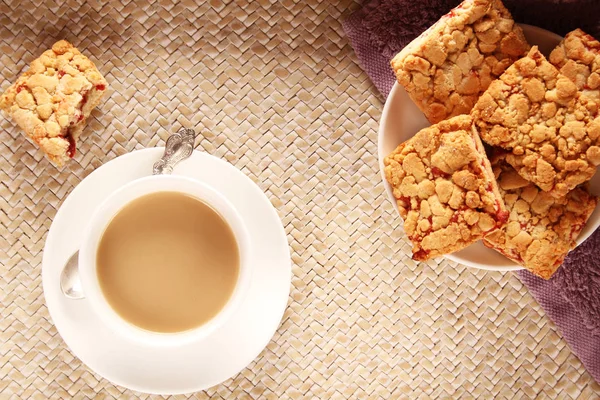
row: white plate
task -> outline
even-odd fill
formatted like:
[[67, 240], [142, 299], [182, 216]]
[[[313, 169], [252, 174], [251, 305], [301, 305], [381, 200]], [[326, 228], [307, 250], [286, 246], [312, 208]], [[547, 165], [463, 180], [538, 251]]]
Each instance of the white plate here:
[[220, 383], [239, 373], [265, 348], [279, 325], [288, 301], [291, 279], [291, 261], [286, 235], [277, 213], [263, 192], [244, 174], [228, 163], [205, 153], [197, 152], [176, 167], [173, 173], [194, 178], [213, 186], [229, 199], [240, 213], [246, 224], [251, 237], [253, 253], [252, 257], [253, 271], [249, 288], [244, 302], [224, 326], [204, 340], [175, 348], [152, 349], [118, 336], [104, 326], [92, 311], [87, 300], [70, 300], [63, 296], [59, 288], [60, 272], [67, 259], [78, 249], [82, 233], [94, 209], [114, 190], [130, 181], [151, 174], [152, 166], [162, 155], [163, 148], [154, 148], [132, 152], [111, 161], [96, 170], [81, 182], [67, 198], [56, 215], [49, 232], [44, 250], [42, 268], [43, 289], [49, 313], [60, 334], [73, 353], [95, 372], [118, 385], [146, 393], [169, 394], [189, 393], [205, 389]]
[[[378, 135], [378, 155], [382, 179], [390, 200], [397, 210], [397, 205], [390, 186], [385, 178], [383, 161], [384, 157], [391, 153], [399, 144], [407, 140], [420, 130], [430, 125], [424, 115], [412, 101], [402, 86], [396, 82], [393, 87], [385, 103], [380, 123]], [[522, 267], [508, 259], [499, 253], [486, 247], [480, 241], [460, 251], [444, 256], [449, 259], [471, 267], [489, 270], [508, 271], [522, 269]], [[520, 24], [529, 43], [538, 46], [543, 55], [548, 56], [552, 49], [562, 40], [561, 36], [540, 28], [524, 24]], [[597, 207], [577, 240], [578, 245], [595, 231], [600, 224], [600, 207]], [[600, 175], [596, 174], [590, 184], [590, 191], [596, 195], [600, 195]]]

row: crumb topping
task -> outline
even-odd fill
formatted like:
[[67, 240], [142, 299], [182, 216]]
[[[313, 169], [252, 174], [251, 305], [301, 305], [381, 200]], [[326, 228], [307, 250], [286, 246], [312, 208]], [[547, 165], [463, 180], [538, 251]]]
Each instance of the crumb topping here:
[[472, 129], [472, 118], [463, 114], [422, 130], [413, 137], [402, 144], [384, 160], [386, 178], [392, 187], [400, 213], [404, 219], [404, 230], [413, 243], [413, 259], [423, 260], [458, 250], [480, 239], [486, 234], [496, 229], [505, 222], [508, 216], [500, 196], [482, 145], [477, 135]]
[[0, 109], [23, 129], [27, 135], [37, 143], [53, 162], [60, 166], [69, 158], [75, 154], [77, 140], [83, 124], [106, 90], [108, 84], [92, 62], [69, 43], [63, 40], [54, 44], [52, 48], [31, 63], [30, 68], [20, 76], [17, 80], [0, 98]]
[[425, 114], [431, 123], [435, 123], [452, 116], [469, 113], [482, 92], [511, 64], [526, 53], [529, 48], [522, 31], [514, 22], [508, 10], [497, 0], [466, 0], [442, 18], [433, 26], [403, 49], [391, 62], [399, 83], [403, 85], [413, 100]]
[[556, 197], [562, 197], [575, 187], [591, 178], [600, 162], [600, 119], [598, 115], [598, 103], [588, 96], [581, 95], [573, 81], [560, 73], [534, 46], [527, 56], [517, 61], [497, 80], [493, 82], [474, 107], [472, 114], [483, 140], [490, 144], [507, 150], [506, 161], [514, 167], [520, 175]]
[[509, 258], [522, 265], [537, 275], [548, 280], [562, 263], [566, 255], [576, 244], [576, 240], [597, 203], [597, 199], [580, 186], [576, 188], [563, 197], [555, 198], [524, 179], [507, 163], [501, 159], [494, 162], [494, 173], [498, 180], [498, 184], [507, 209], [511, 212], [505, 226], [484, 238], [484, 244], [497, 250]]
[[576, 29], [566, 35], [564, 39], [552, 52], [549, 57], [549, 61], [560, 70], [562, 74], [571, 80], [584, 95], [591, 97], [597, 101], [600, 101], [600, 42], [580, 29]]

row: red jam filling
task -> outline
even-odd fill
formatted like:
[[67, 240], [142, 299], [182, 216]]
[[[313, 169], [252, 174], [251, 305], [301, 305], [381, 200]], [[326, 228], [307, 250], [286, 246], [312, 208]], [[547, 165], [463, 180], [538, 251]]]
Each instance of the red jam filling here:
[[411, 202], [409, 197], [405, 196], [402, 196], [398, 199], [407, 205], [406, 206], [407, 211], [410, 211], [411, 209]]
[[82, 110], [84, 106], [87, 102], [88, 98], [88, 91], [84, 91], [86, 92], [82, 92], [82, 99], [80, 107]]
[[589, 41], [583, 45], [589, 50], [596, 49], [596, 50], [600, 49], [600, 44], [598, 44], [598, 42], [595, 38], [588, 34], [585, 34], [584, 37]]
[[67, 152], [68, 157], [72, 158], [75, 156], [76, 152], [76, 143], [74, 139], [69, 132], [65, 138], [69, 142], [69, 146]]
[[106, 88], [107, 87], [103, 84], [99, 84], [95, 86], [95, 89], [100, 91], [104, 91]]
[[426, 250], [422, 249], [417, 252], [413, 254], [412, 258], [415, 260], [420, 261], [426, 260], [430, 252]]
[[508, 221], [510, 214], [509, 212], [505, 210], [501, 210], [501, 205], [499, 200], [496, 200], [496, 208], [497, 212], [496, 217], [496, 221], [501, 223], [502, 224], [503, 224]]
[[25, 85], [21, 84], [22, 85], [18, 85], [16, 89], [16, 92], [19, 93], [24, 89], [25, 89]]
[[431, 227], [426, 231], [422, 232], [421, 239], [424, 237], [429, 235], [433, 230]]
[[571, 240], [575, 240], [579, 235], [584, 226], [584, 224], [580, 223], [578, 223], [571, 226], [571, 230], [570, 234]]
[[464, 213], [465, 211], [469, 209], [469, 207], [465, 205], [464, 205], [459, 208], [460, 209], [455, 210], [450, 220], [451, 224], [453, 222], [457, 222], [460, 215]]
[[63, 71], [58, 71], [57, 75], [59, 79], [62, 78], [65, 74], [65, 72]]
[[522, 230], [526, 230], [528, 226], [528, 223], [524, 223], [522, 222], [520, 223], [520, 227]]
[[436, 167], [432, 167], [431, 170], [432, 175], [436, 178], [441, 177], [446, 179], [450, 177], [450, 174], [446, 173], [440, 169]]
[[496, 220], [501, 224], [503, 224], [507, 222], [510, 215], [511, 214], [507, 211], [498, 211], [497, 214]]

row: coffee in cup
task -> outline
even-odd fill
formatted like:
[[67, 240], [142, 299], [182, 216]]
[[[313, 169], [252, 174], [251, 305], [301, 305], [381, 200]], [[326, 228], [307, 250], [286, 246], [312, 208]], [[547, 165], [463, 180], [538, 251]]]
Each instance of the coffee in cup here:
[[250, 259], [251, 255], [249, 235], [239, 213], [225, 196], [206, 184], [187, 177], [172, 175], [155, 175], [130, 182], [109, 195], [94, 213], [83, 236], [79, 254], [79, 273], [84, 294], [96, 314], [116, 333], [130, 339], [134, 342], [154, 346], [176, 346], [198, 340], [209, 335], [229, 320], [242, 301], [249, 286], [251, 271]]
[[230, 298], [237, 283], [240, 260], [238, 246], [232, 230], [220, 214], [208, 204], [184, 193], [167, 191], [148, 194], [126, 204], [112, 219], [103, 233], [97, 249], [96, 271], [101, 290], [109, 305], [125, 320], [145, 330], [166, 333], [186, 331], [202, 325], [218, 314]]

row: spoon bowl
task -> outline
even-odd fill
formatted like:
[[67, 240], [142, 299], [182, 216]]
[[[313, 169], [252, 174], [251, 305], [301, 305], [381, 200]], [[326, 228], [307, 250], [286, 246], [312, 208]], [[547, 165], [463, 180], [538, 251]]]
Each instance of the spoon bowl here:
[[82, 299], [85, 297], [82, 289], [81, 282], [79, 278], [78, 267], [78, 263], [79, 251], [76, 251], [68, 260], [61, 273], [60, 282], [61, 290], [65, 296], [71, 299]]

